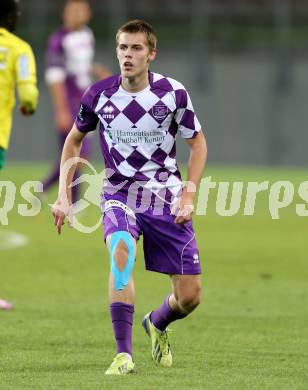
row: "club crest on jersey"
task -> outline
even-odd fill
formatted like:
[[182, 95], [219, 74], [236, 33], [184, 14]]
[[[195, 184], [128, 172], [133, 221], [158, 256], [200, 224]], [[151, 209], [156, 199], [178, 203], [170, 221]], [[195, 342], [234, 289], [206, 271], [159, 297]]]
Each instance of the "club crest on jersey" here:
[[154, 105], [152, 108], [152, 114], [154, 118], [160, 121], [164, 120], [167, 117], [168, 113], [168, 107], [162, 104], [158, 104], [160, 105]]

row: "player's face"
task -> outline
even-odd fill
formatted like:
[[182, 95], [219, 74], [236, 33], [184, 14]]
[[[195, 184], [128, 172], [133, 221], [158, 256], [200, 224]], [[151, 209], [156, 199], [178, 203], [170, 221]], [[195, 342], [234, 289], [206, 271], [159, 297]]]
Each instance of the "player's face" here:
[[117, 49], [117, 59], [118, 57], [122, 77], [129, 78], [134, 78], [139, 76], [148, 71], [149, 66], [150, 62], [154, 60], [156, 54], [156, 50], [150, 51], [147, 45], [147, 40], [145, 34], [141, 32], [135, 33], [126, 33], [124, 32], [119, 35]]
[[91, 16], [91, 11], [89, 6], [86, 2], [80, 1], [75, 2], [70, 0], [65, 6], [63, 14], [63, 19], [65, 27], [71, 30], [76, 30], [81, 28], [88, 24], [90, 20]]

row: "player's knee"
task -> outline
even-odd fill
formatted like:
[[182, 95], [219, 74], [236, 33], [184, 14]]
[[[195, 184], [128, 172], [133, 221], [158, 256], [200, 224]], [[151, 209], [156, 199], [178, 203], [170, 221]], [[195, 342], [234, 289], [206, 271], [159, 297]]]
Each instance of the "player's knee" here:
[[183, 310], [184, 311], [188, 313], [192, 312], [201, 302], [201, 287], [202, 286], [198, 285], [193, 288], [192, 288], [189, 293], [187, 293], [181, 296], [179, 296], [178, 301], [179, 305]]
[[114, 260], [119, 271], [122, 271], [124, 268], [127, 262], [128, 258], [128, 247], [126, 243], [122, 240], [118, 243], [118, 244], [115, 249], [114, 256]]
[[134, 240], [132, 236], [128, 232], [124, 231], [119, 231], [112, 234], [110, 242], [110, 248], [111, 271], [113, 275], [114, 281], [114, 286], [115, 290], [122, 290], [128, 285], [133, 269], [135, 258], [135, 251]]
[[187, 296], [189, 297], [184, 297], [184, 298], [180, 300], [179, 304], [181, 308], [182, 308], [184, 312], [189, 313], [193, 311], [199, 305], [201, 301], [199, 296]]

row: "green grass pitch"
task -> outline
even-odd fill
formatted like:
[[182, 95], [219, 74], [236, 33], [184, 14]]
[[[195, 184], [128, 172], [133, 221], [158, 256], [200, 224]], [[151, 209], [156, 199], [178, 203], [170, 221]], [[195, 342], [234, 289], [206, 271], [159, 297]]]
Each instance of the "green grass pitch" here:
[[[215, 189], [210, 197], [207, 216], [193, 217], [203, 265], [203, 297], [201, 306], [186, 320], [172, 324], [171, 342], [175, 364], [170, 370], [155, 367], [150, 358], [150, 344], [141, 327], [141, 321], [145, 313], [158, 306], [169, 291], [169, 277], [144, 271], [140, 242], [135, 271], [137, 295], [133, 338], [135, 359], [138, 373], [127, 377], [115, 378], [105, 377], [104, 373], [115, 353], [112, 329], [109, 317], [107, 294], [108, 257], [103, 242], [101, 229], [92, 234], [86, 235], [65, 227], [61, 237], [57, 236], [48, 206], [36, 217], [20, 217], [17, 212], [17, 202], [23, 202], [19, 195], [13, 210], [8, 214], [9, 226], [0, 226], [0, 232], [12, 231], [27, 236], [30, 244], [23, 247], [0, 251], [0, 296], [12, 300], [16, 308], [10, 312], [0, 312], [0, 390], [85, 390], [108, 389], [157, 390], [280, 389], [291, 390], [308, 388], [308, 260], [307, 251], [308, 217], [298, 217], [295, 212], [296, 196], [293, 204], [281, 211], [279, 220], [272, 220], [268, 210], [268, 197], [265, 193], [258, 198], [255, 217], [243, 217], [242, 207], [239, 214], [233, 217], [220, 217], [215, 211]], [[234, 167], [216, 168], [209, 167], [206, 173], [214, 180], [274, 181], [279, 180], [290, 180], [296, 185], [307, 179], [307, 170], [296, 170]], [[33, 164], [9, 164], [1, 174], [1, 180], [13, 180], [19, 187], [25, 180], [39, 180], [48, 166]], [[91, 205], [82, 220], [88, 223], [94, 221], [99, 209]], [[56, 197], [54, 192], [49, 197], [50, 202]]]

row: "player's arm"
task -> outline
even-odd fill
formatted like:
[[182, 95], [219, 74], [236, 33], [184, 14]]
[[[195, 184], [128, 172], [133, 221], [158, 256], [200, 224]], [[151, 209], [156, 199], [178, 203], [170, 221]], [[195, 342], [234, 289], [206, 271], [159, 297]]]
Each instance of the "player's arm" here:
[[203, 174], [207, 157], [207, 146], [205, 137], [202, 131], [199, 131], [195, 137], [191, 139], [185, 139], [190, 149], [190, 154], [189, 158], [188, 165], [187, 181], [182, 193], [179, 203], [179, 210], [175, 219], [175, 223], [183, 224], [187, 222], [192, 218], [192, 214], [194, 206], [194, 201], [196, 193], [198, 187]]
[[53, 207], [54, 224], [56, 225], [58, 233], [59, 235], [66, 216], [68, 216], [70, 226], [72, 226], [72, 207], [71, 186], [76, 168], [79, 161], [80, 152], [82, 145], [82, 141], [87, 133], [96, 129], [98, 122], [98, 117], [93, 108], [97, 105], [97, 100], [99, 95], [95, 92], [95, 88], [91, 89], [91, 86], [83, 95], [79, 111], [72, 129], [66, 138], [62, 153], [60, 169], [59, 188], [58, 198]]
[[72, 116], [68, 104], [66, 92], [66, 87], [64, 82], [60, 81], [54, 82], [49, 84], [49, 90], [52, 102], [56, 125], [59, 130], [64, 133], [68, 132], [72, 123]]
[[184, 224], [190, 220], [191, 220], [194, 206], [194, 200], [198, 186], [202, 177], [207, 157], [207, 144], [199, 122], [195, 114], [193, 106], [189, 94], [182, 85], [182, 88], [178, 89], [175, 94], [176, 107], [175, 120], [178, 125], [178, 130], [180, 134], [186, 141], [190, 149], [190, 154], [188, 164], [188, 172], [187, 183], [183, 190], [180, 198], [174, 205], [172, 212], [177, 215], [174, 223]]
[[39, 92], [37, 87], [36, 68], [35, 59], [31, 48], [28, 45], [22, 48], [17, 56], [15, 68], [16, 76], [16, 80], [18, 96], [20, 104], [20, 111], [25, 115], [30, 115], [34, 113], [36, 109], [38, 101]]
[[[189, 146], [190, 150], [190, 154], [188, 164], [188, 172], [187, 181], [188, 185], [184, 189], [184, 193], [187, 194], [190, 192], [188, 187], [189, 183], [193, 183], [193, 187], [197, 188], [203, 175], [204, 170], [207, 158], [207, 146], [206, 139], [202, 131], [199, 131], [195, 138], [185, 140]], [[193, 191], [191, 196], [195, 196], [195, 192]]]
[[92, 67], [92, 73], [94, 77], [98, 80], [101, 80], [106, 78], [112, 75], [111, 71], [105, 66], [101, 64], [97, 63], [94, 63]]
[[59, 187], [58, 199], [53, 206], [54, 223], [57, 228], [58, 234], [61, 234], [61, 229], [66, 217], [68, 217], [69, 225], [72, 225], [71, 205], [72, 203], [71, 186], [78, 163], [83, 139], [86, 134], [78, 130], [75, 123], [66, 139], [62, 153], [60, 170]]

